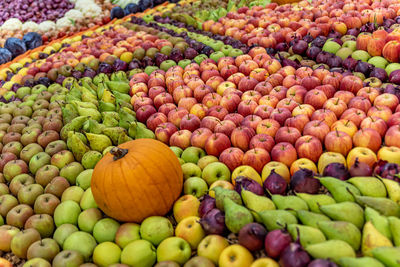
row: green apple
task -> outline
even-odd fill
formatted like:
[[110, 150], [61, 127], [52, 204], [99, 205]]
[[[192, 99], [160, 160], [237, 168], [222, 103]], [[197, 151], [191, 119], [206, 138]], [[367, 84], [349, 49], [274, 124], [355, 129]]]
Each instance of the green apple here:
[[95, 208], [92, 208], [85, 210], [79, 214], [78, 219], [78, 225], [80, 230], [85, 232], [92, 233], [93, 229], [95, 225], [102, 217], [101, 211], [99, 209]]
[[71, 266], [69, 267], [78, 266], [84, 264], [84, 259], [81, 253], [77, 251], [71, 250], [64, 250], [57, 254], [55, 258], [53, 259], [52, 264], [53, 267], [64, 267]]
[[103, 156], [103, 154], [97, 151], [87, 151], [83, 156], [81, 162], [84, 168], [87, 169], [93, 169], [97, 163], [99, 161], [100, 161]]
[[178, 158], [180, 158], [182, 153], [183, 153], [183, 151], [180, 147], [172, 146], [170, 148]]
[[41, 239], [40, 234], [37, 230], [33, 228], [29, 228], [21, 231], [16, 234], [12, 239], [10, 244], [11, 252], [16, 256], [20, 258], [26, 259], [27, 257], [27, 252], [31, 244]]
[[69, 183], [73, 185], [76, 183], [76, 179], [79, 174], [84, 170], [83, 166], [78, 162], [71, 162], [63, 167], [60, 171], [60, 176], [66, 178], [69, 182]]
[[202, 157], [198, 160], [197, 164], [202, 170], [209, 164], [213, 162], [217, 162], [219, 161], [217, 157], [211, 155], [207, 155], [207, 156]]
[[231, 174], [229, 168], [224, 164], [220, 162], [215, 162], [208, 164], [203, 170], [202, 174], [202, 178], [206, 181], [208, 185], [210, 185], [216, 181], [219, 180], [231, 181]]
[[214, 50], [215, 51], [220, 51], [224, 45], [225, 44], [221, 41], [217, 41], [213, 40], [210, 45]]
[[352, 58], [366, 62], [370, 59], [371, 55], [370, 57], [369, 53], [363, 50], [357, 50], [353, 52], [351, 56], [352, 56]]
[[127, 245], [122, 251], [121, 256], [121, 263], [131, 266], [146, 267], [150, 267], [154, 265], [157, 259], [156, 250], [152, 243], [146, 240], [135, 240]]
[[64, 224], [62, 225], [56, 229], [53, 235], [53, 239], [62, 247], [64, 242], [68, 236], [69, 236], [73, 233], [79, 231], [79, 230], [75, 225], [69, 224]]
[[31, 91], [31, 88], [26, 86], [22, 87], [21, 87], [17, 89], [16, 96], [21, 99], [23, 99], [25, 96], [30, 95]]
[[350, 56], [353, 52], [353, 50], [352, 49], [345, 47], [340, 48], [336, 53], [336, 56], [338, 56], [343, 60]]
[[178, 237], [169, 237], [161, 242], [157, 249], [157, 262], [164, 261], [174, 261], [181, 265], [185, 264], [189, 260], [191, 256], [191, 248], [188, 242], [182, 238]]
[[117, 244], [110, 242], [104, 242], [98, 245], [97, 245], [93, 252], [93, 262], [99, 266], [102, 267], [107, 267], [112, 264], [119, 263], [120, 261], [121, 254], [121, 250]]
[[185, 180], [191, 177], [201, 177], [202, 173], [201, 169], [196, 164], [192, 163], [188, 162], [190, 163], [185, 163], [182, 165], [181, 165], [184, 177], [184, 181]]
[[350, 40], [355, 41], [356, 41], [356, 37], [352, 35], [345, 35], [341, 37], [341, 39], [343, 43]]
[[59, 253], [60, 249], [57, 243], [54, 239], [50, 238], [45, 238], [35, 242], [31, 245], [30, 245], [28, 250], [27, 253], [27, 257], [28, 259], [41, 258], [50, 262], [52, 261], [55, 256]]
[[189, 177], [184, 183], [184, 194], [188, 194], [196, 196], [198, 198], [202, 196], [207, 193], [208, 188], [207, 184], [202, 178], [196, 177]]
[[26, 261], [22, 267], [50, 267], [52, 266], [51, 263], [44, 259], [40, 258], [33, 258], [27, 261]]
[[84, 192], [84, 193], [79, 204], [83, 211], [84, 210], [91, 208], [96, 208], [98, 207], [95, 201], [90, 187]]
[[160, 66], [160, 69], [165, 70], [163, 71], [167, 71], [170, 68], [176, 65], [176, 62], [172, 60], [166, 60], [162, 62]]
[[233, 48], [231, 47], [233, 46], [228, 45], [224, 45], [223, 47], [222, 45], [221, 52], [223, 52], [225, 56], [228, 56]]
[[97, 244], [96, 241], [93, 236], [88, 233], [82, 231], [78, 231], [71, 234], [71, 235], [67, 237], [63, 244], [63, 250], [74, 250], [80, 252], [86, 261], [90, 261], [89, 260]]
[[208, 267], [214, 267], [216, 266], [212, 261], [205, 257], [200, 256], [196, 256], [192, 258], [185, 264], [185, 267], [193, 267], [197, 266]]
[[150, 242], [154, 245], [156, 246], [160, 244], [163, 240], [174, 235], [174, 229], [171, 222], [166, 218], [165, 217], [157, 216], [153, 216], [146, 218], [142, 223], [140, 227], [140, 232], [141, 238], [146, 240]]
[[84, 193], [84, 191], [81, 187], [77, 186], [72, 186], [68, 188], [63, 192], [61, 199], [62, 202], [69, 200], [75, 201], [75, 202], [79, 204], [82, 197]]
[[388, 75], [390, 75], [390, 74], [392, 71], [400, 69], [400, 63], [391, 63], [387, 65], [385, 69]]
[[206, 155], [206, 154], [203, 149], [196, 147], [188, 147], [182, 152], [181, 157], [185, 162], [189, 162], [197, 164], [198, 160]]
[[111, 218], [106, 218], [99, 220], [94, 226], [93, 231], [93, 235], [98, 243], [100, 243], [108, 241], [112, 242], [115, 240], [115, 236], [118, 229], [120, 225], [117, 221]]
[[229, 246], [228, 240], [219, 235], [209, 235], [202, 239], [197, 248], [197, 255], [207, 258], [216, 264], [218, 264], [219, 257], [221, 253], [225, 248]]
[[322, 51], [324, 51], [334, 54], [342, 47], [337, 43], [338, 42], [332, 41], [328, 40], [330, 41], [325, 42], [324, 47], [323, 45]]
[[56, 226], [58, 227], [63, 224], [70, 224], [77, 225], [78, 219], [78, 217], [81, 211], [80, 206], [76, 202], [71, 200], [67, 200], [67, 201], [60, 203], [56, 208], [54, 212], [54, 221]]
[[145, 71], [146, 74], [149, 75], [153, 72], [159, 68], [156, 66], [147, 66], [144, 71]]
[[160, 54], [161, 53], [168, 56], [170, 55], [172, 51], [172, 47], [168, 45], [163, 46], [160, 50]]
[[368, 60], [368, 64], [369, 63], [375, 66], [376, 67], [380, 68], [385, 69], [386, 67], [389, 63], [386, 59], [380, 56], [375, 56], [371, 58]]
[[43, 152], [39, 152], [30, 159], [29, 164], [29, 169], [31, 173], [35, 174], [39, 168], [40, 169], [43, 166], [49, 164], [50, 164], [51, 158], [47, 153]]
[[357, 50], [356, 49], [356, 41], [354, 40], [346, 40], [348, 41], [344, 41], [344, 44], [343, 42], [342, 48], [348, 48], [352, 50], [353, 51]]
[[184, 69], [187, 65], [191, 64], [191, 60], [187, 59], [182, 59], [184, 60], [180, 60], [178, 63], [178, 65]]
[[90, 186], [92, 174], [93, 173], [93, 169], [89, 169], [85, 170], [78, 175], [76, 179], [76, 185], [81, 187], [83, 190], [87, 190]]
[[122, 248], [123, 248], [131, 242], [140, 239], [140, 225], [139, 225], [135, 223], [123, 223], [118, 229], [115, 238], [115, 242]]
[[359, 72], [353, 72], [353, 75], [360, 78], [363, 82], [364, 81], [366, 77], [365, 76], [363, 73]]
[[243, 54], [243, 51], [240, 49], [232, 49], [230, 52], [229, 56], [232, 57], [236, 57]]
[[194, 58], [194, 61], [198, 64], [199, 64], [204, 60], [208, 58], [207, 55], [203, 54], [201, 54], [197, 56]]
[[214, 52], [210, 55], [210, 59], [215, 60], [213, 61], [218, 62], [219, 59], [226, 56], [225, 55], [223, 52], [219, 51], [216, 52]]

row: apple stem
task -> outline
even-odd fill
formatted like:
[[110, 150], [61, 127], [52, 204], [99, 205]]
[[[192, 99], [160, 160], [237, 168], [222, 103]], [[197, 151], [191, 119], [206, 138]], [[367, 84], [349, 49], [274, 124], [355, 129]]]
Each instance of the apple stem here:
[[110, 150], [110, 153], [114, 156], [113, 159], [115, 161], [122, 158], [128, 153], [128, 149], [118, 148], [120, 147], [115, 147]]

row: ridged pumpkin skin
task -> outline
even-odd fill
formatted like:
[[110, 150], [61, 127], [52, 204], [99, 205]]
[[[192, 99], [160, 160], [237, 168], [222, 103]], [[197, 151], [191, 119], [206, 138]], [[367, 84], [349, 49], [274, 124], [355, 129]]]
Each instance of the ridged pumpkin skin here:
[[95, 200], [101, 210], [109, 216], [120, 221], [139, 223], [147, 217], [155, 215], [163, 216], [171, 209], [174, 202], [181, 194], [183, 183], [183, 173], [178, 159], [169, 147], [161, 142], [151, 139], [139, 139], [119, 145], [118, 147], [124, 149], [128, 149], [128, 153], [121, 158], [114, 160], [114, 156], [109, 152], [97, 163], [92, 175], [91, 184], [91, 189]]

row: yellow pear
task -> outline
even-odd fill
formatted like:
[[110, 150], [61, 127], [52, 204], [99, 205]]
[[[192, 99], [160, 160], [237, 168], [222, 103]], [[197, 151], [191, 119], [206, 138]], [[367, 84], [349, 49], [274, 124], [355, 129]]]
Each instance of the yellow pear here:
[[372, 249], [376, 248], [377, 247], [393, 247], [393, 246], [392, 242], [377, 230], [374, 226], [371, 221], [367, 221], [369, 222], [366, 222], [363, 229], [362, 240], [361, 249], [364, 256], [372, 256]]
[[256, 170], [250, 166], [246, 165], [244, 165], [237, 167], [232, 173], [232, 183], [234, 184], [235, 179], [239, 176], [244, 176], [257, 182], [262, 186], [263, 184], [262, 180], [260, 176]]

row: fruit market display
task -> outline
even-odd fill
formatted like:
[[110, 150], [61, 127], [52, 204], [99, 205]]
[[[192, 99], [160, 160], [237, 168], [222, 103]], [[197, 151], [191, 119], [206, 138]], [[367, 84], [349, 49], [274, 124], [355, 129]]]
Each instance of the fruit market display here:
[[[0, 69], [0, 266], [136, 266], [307, 267], [400, 266], [400, 74], [399, 49], [400, 1], [333, 1], [329, 0], [270, 3], [266, 1], [183, 1], [156, 6], [162, 2], [120, 0], [107, 16], [111, 22], [50, 43], [25, 52], [40, 45], [40, 36], [32, 33], [5, 46], [9, 54]], [[68, 14], [67, 7], [59, 16]]]

